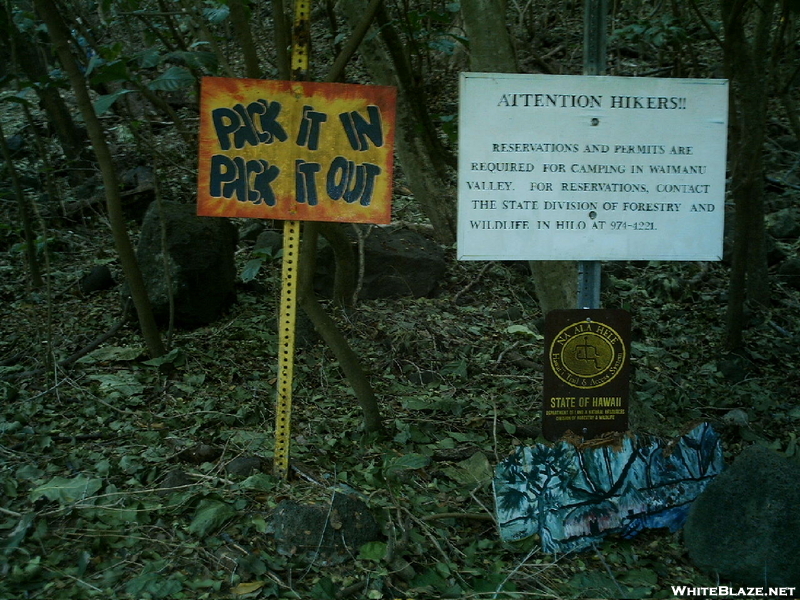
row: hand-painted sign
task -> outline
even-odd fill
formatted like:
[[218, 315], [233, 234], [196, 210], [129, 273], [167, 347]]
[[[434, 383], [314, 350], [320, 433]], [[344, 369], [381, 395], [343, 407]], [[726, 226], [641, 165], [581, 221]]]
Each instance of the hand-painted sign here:
[[630, 335], [630, 314], [623, 310], [584, 310], [554, 310], [547, 314], [545, 325], [545, 356], [543, 407], [543, 436], [554, 442], [568, 430], [578, 437], [588, 439], [610, 431], [624, 432], [628, 427], [628, 375]]
[[390, 223], [396, 88], [380, 86], [219, 78], [203, 78], [201, 91], [198, 190], [198, 215], [276, 219], [376, 223]]

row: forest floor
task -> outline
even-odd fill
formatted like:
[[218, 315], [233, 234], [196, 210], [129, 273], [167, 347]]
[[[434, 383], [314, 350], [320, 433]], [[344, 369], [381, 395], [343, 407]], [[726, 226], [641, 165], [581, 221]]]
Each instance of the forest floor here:
[[[280, 288], [278, 262], [260, 273], [261, 291], [240, 285], [237, 302], [221, 320], [207, 327], [173, 332], [168, 366], [148, 363], [139, 332], [130, 322], [115, 337], [68, 367], [45, 367], [49, 348], [56, 360], [64, 359], [110, 329], [121, 317], [119, 288], [81, 297], [75, 283], [92, 264], [106, 264], [120, 277], [103, 217], [51, 231], [49, 254], [50, 294], [30, 291], [21, 254], [9, 245], [0, 275], [0, 352], [4, 399], [0, 412], [3, 554], [0, 598], [134, 598], [273, 597], [298, 598], [381, 597], [672, 597], [670, 585], [708, 585], [716, 583], [693, 568], [677, 534], [652, 530], [630, 540], [610, 539], [589, 552], [555, 556], [530, 551], [536, 539], [518, 548], [501, 542], [494, 522], [490, 469], [518, 445], [538, 442], [542, 392], [540, 316], [529, 275], [519, 263], [458, 262], [448, 249], [448, 270], [433, 298], [362, 301], [350, 314], [335, 313], [337, 320], [369, 372], [386, 421], [388, 439], [379, 440], [363, 435], [359, 408], [328, 347], [312, 338], [298, 348], [291, 433], [292, 478], [288, 483], [271, 476], [277, 348], [274, 313]], [[622, 263], [606, 265], [602, 306], [627, 308], [633, 315], [631, 431], [671, 438], [699, 420], [712, 421], [723, 435], [726, 459], [733, 459], [745, 444], [759, 443], [798, 458], [800, 292], [777, 284], [769, 310], [752, 312], [745, 359], [722, 352], [728, 268], [724, 263]], [[272, 509], [283, 499], [325, 502], [336, 484], [345, 484], [366, 497], [393, 542], [392, 555], [410, 569], [387, 564], [380, 545], [337, 567], [314, 566], [277, 552], [268, 526]], [[225, 468], [237, 457], [263, 458], [262, 469], [249, 477], [231, 475]], [[428, 456], [427, 468], [398, 469], [405, 456]], [[241, 268], [251, 252], [246, 246], [237, 255]]]
[[[552, 555], [537, 551], [537, 538], [513, 545], [501, 542], [493, 512], [492, 469], [517, 446], [541, 442], [543, 323], [527, 266], [517, 263], [456, 261], [454, 248], [445, 248], [448, 269], [431, 298], [360, 301], [348, 314], [328, 307], [367, 370], [385, 418], [386, 438], [363, 434], [360, 409], [329, 348], [313, 336], [301, 342], [296, 357], [291, 438], [292, 478], [287, 482], [272, 476], [278, 342], [274, 318], [281, 284], [278, 259], [264, 266], [254, 284], [238, 286], [236, 303], [213, 325], [171, 332], [166, 360], [148, 361], [139, 330], [130, 321], [96, 349], [65, 366], [57, 365], [114, 327], [123, 318], [119, 287], [82, 296], [77, 282], [93, 265], [107, 264], [119, 283], [122, 277], [102, 208], [70, 221], [59, 219], [57, 202], [38, 204], [50, 231], [40, 239], [40, 257], [46, 260], [47, 290], [30, 290], [13, 196], [4, 196], [0, 205], [0, 483], [0, 599], [291, 598], [673, 598], [672, 585], [701, 586], [724, 584], [693, 567], [677, 533], [649, 530], [629, 540], [611, 537], [587, 552]], [[630, 310], [633, 319], [630, 430], [671, 439], [699, 421], [711, 421], [722, 435], [726, 460], [732, 461], [747, 444], [761, 444], [800, 461], [800, 291], [772, 276], [772, 304], [748, 312], [743, 356], [723, 351], [729, 264], [719, 263], [628, 262], [604, 264], [603, 307]], [[352, 559], [333, 567], [279, 553], [269, 527], [274, 508], [283, 500], [324, 503], [343, 485], [367, 499], [387, 539], [355, 550]], [[174, 158], [174, 169], [164, 193], [170, 199], [193, 202], [194, 154], [170, 137], [161, 150]], [[769, 145], [767, 173], [792, 174], [798, 166], [798, 154]], [[767, 197], [769, 212], [799, 204], [796, 187], [773, 186]], [[397, 185], [393, 218], [408, 223], [421, 220], [413, 200]], [[120, 150], [132, 144], [123, 127], [110, 128], [121, 165], [149, 161]], [[237, 474], [230, 466], [245, 456], [261, 460], [255, 473]], [[798, 256], [800, 240], [777, 241], [785, 255]], [[244, 243], [236, 255], [240, 274], [253, 249]], [[79, 202], [79, 192], [67, 190], [66, 201]], [[774, 122], [773, 135], [787, 133]], [[452, 97], [440, 104], [453, 110]]]

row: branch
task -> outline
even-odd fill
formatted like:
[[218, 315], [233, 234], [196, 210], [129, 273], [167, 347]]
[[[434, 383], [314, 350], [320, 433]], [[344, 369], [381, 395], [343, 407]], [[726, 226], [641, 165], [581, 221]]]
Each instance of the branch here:
[[353, 30], [347, 42], [335, 61], [324, 81], [327, 82], [334, 82], [339, 81], [343, 74], [346, 66], [349, 61], [358, 48], [370, 27], [381, 4], [382, 0], [371, 0], [361, 20]]

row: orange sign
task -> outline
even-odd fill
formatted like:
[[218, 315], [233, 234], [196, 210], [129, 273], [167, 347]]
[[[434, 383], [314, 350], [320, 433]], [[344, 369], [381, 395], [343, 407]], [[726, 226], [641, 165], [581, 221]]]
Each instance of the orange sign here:
[[373, 223], [390, 223], [391, 205], [396, 89], [391, 87], [309, 82], [275, 81], [205, 77], [201, 87], [198, 186], [198, 215], [210, 216]]

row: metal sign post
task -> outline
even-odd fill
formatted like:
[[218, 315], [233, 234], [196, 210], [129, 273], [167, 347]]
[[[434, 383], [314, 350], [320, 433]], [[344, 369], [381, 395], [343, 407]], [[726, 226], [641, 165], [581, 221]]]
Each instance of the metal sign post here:
[[[279, 322], [279, 360], [277, 388], [273, 473], [284, 480], [288, 477], [290, 442], [292, 391], [296, 318], [301, 222], [296, 220], [286, 220], [284, 226], [282, 269], [282, 281]], [[292, 80], [304, 79], [309, 67], [310, 39], [310, 0], [296, 0], [293, 30], [294, 36], [292, 48], [291, 65]]]
[[[606, 63], [606, 46], [607, 0], [584, 0], [584, 44], [583, 71], [584, 75], [605, 75]], [[578, 268], [578, 291], [577, 308], [582, 309], [594, 309], [600, 307], [601, 267], [600, 261], [579, 261]]]
[[284, 220], [282, 279], [278, 325], [278, 368], [275, 431], [274, 474], [285, 479], [288, 473], [296, 318], [302, 221], [388, 224], [391, 220], [391, 207], [396, 105], [396, 91], [394, 87], [306, 81], [310, 57], [310, 0], [296, 0], [291, 65], [292, 81], [206, 77], [201, 82], [198, 181], [198, 216]]

